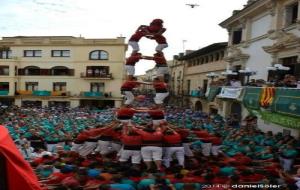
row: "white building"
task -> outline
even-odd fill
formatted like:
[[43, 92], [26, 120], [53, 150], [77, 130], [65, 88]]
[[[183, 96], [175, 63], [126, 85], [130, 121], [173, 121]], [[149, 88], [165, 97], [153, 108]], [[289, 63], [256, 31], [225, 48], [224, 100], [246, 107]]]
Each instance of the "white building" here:
[[[272, 66], [275, 64], [282, 64], [283, 66], [290, 67], [290, 70], [283, 74], [290, 74], [295, 75], [299, 80], [300, 76], [300, 0], [251, 0], [242, 10], [234, 11], [233, 15], [220, 24], [222, 27], [227, 29], [229, 33], [228, 54], [225, 59], [229, 64], [232, 70], [237, 71], [241, 69], [249, 68], [250, 70], [257, 71], [256, 75], [252, 76], [253, 79], [262, 79], [266, 81], [274, 77], [272, 72], [269, 72], [268, 67]], [[268, 123], [260, 120], [260, 125], [264, 130], [281, 131], [286, 128], [284, 128], [278, 125]], [[293, 134], [298, 135], [299, 130], [293, 129], [289, 129]], [[227, 101], [227, 109], [230, 109], [231, 103], [233, 102]], [[249, 114], [243, 107], [243, 115]], [[282, 75], [277, 77], [284, 77]], [[295, 126], [296, 128], [300, 126]]]

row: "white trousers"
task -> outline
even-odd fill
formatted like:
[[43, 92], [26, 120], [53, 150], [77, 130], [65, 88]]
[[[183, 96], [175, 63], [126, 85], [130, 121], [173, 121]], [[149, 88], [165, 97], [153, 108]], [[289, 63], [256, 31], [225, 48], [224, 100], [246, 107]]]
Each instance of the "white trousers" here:
[[129, 160], [131, 157], [131, 163], [134, 164], [140, 164], [141, 162], [141, 151], [139, 150], [122, 150], [121, 153], [119, 161], [121, 162], [125, 162]]
[[202, 154], [205, 156], [210, 156], [212, 145], [212, 143], [203, 143], [201, 146], [202, 150]]
[[167, 97], [168, 97], [169, 93], [169, 92], [165, 93], [156, 93], [156, 97], [155, 95], [154, 100], [155, 104], [163, 104], [164, 99]]
[[134, 98], [135, 98], [133, 93], [130, 91], [124, 91], [124, 94], [126, 99], [124, 103], [125, 105], [129, 105], [133, 103], [134, 102]]
[[80, 144], [72, 143], [71, 151], [79, 152], [80, 149], [83, 148], [83, 144]]
[[85, 142], [83, 146], [79, 151], [79, 154], [82, 156], [86, 156], [90, 154], [95, 150], [97, 146], [97, 142]]
[[172, 160], [173, 155], [176, 155], [176, 159], [178, 160], [179, 165], [184, 166], [184, 159], [185, 161], [184, 152], [184, 147], [166, 147], [165, 150], [165, 156], [163, 160], [164, 161], [164, 165], [168, 168], [170, 167], [170, 163]]
[[129, 45], [132, 47], [133, 51], [139, 51], [140, 50], [138, 42], [134, 41], [129, 41], [128, 44]]
[[194, 155], [190, 147], [190, 143], [183, 143], [184, 150], [185, 156], [191, 157], [195, 156]]
[[157, 161], [162, 160], [162, 147], [150, 146], [145, 146], [141, 148], [141, 152], [143, 160], [147, 162], [153, 161]]
[[100, 152], [101, 155], [105, 155], [111, 153], [112, 151], [111, 143], [113, 142], [109, 141], [106, 141], [98, 140], [96, 151]]

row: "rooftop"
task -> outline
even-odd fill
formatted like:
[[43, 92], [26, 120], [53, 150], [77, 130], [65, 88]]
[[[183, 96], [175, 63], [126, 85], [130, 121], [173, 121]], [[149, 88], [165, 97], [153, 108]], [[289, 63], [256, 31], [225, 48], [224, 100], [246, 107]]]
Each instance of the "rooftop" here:
[[193, 52], [178, 58], [178, 60], [186, 60], [190, 59], [203, 55], [219, 50], [224, 49], [227, 47], [228, 43], [226, 42], [218, 42], [220, 43], [215, 43], [205, 47], [198, 50], [194, 51]]

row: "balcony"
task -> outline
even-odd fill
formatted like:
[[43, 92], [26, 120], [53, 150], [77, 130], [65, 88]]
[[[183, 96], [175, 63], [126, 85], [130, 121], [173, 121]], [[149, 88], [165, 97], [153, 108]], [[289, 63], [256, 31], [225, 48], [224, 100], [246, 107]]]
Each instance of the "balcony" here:
[[103, 97], [104, 95], [104, 93], [102, 92], [96, 92], [84, 91], [86, 92], [81, 92], [81, 94], [80, 95], [84, 97]]
[[70, 96], [70, 92], [68, 91], [52, 91], [51, 94], [51, 96]]
[[80, 77], [81, 75], [81, 79], [82, 78], [86, 80], [93, 80], [98, 79], [105, 80], [109, 80], [113, 79], [111, 72], [110, 74], [95, 74], [81, 73]]
[[96, 92], [84, 91], [80, 93], [81, 98], [82, 97], [93, 98], [112, 98], [112, 96], [111, 92]]
[[74, 76], [75, 70], [73, 69], [69, 69], [65, 67], [55, 67], [51, 69], [40, 69], [39, 67], [35, 67], [31, 66], [33, 67], [22, 68], [24, 69], [18, 69], [18, 76]]
[[8, 90], [0, 90], [0, 96], [8, 96], [9, 92]]
[[40, 90], [39, 92], [39, 90], [35, 91], [24, 90], [20, 90], [16, 92], [16, 95], [29, 96], [58, 96], [56, 97], [61, 96], [70, 96], [70, 92], [66, 91], [47, 91], [43, 90], [45, 91]]

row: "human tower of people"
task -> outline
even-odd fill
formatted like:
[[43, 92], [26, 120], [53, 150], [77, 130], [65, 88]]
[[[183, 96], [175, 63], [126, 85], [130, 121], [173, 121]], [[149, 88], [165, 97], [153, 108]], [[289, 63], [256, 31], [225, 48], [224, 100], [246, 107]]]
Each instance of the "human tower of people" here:
[[[167, 61], [164, 56], [163, 49], [168, 47], [166, 40], [163, 34], [166, 30], [163, 26], [163, 20], [159, 19], [154, 19], [149, 26], [141, 25], [131, 37], [128, 44], [132, 47], [133, 51], [126, 61], [125, 67], [127, 74], [126, 80], [121, 87], [121, 91], [125, 98], [124, 105], [116, 111], [116, 121], [104, 127], [89, 130], [78, 135], [72, 150], [78, 151], [83, 156], [89, 155], [92, 151], [99, 151], [104, 156], [114, 151], [118, 152], [119, 162], [126, 162], [130, 160], [132, 164], [139, 165], [143, 159], [148, 171], [155, 165], [157, 170], [161, 172], [162, 166], [162, 159], [165, 167], [169, 167], [173, 156], [175, 154], [180, 166], [184, 166], [185, 153], [183, 139], [188, 136], [188, 132], [183, 129], [179, 129], [172, 125], [167, 123], [165, 119], [164, 108], [163, 104], [165, 99], [169, 94], [167, 86], [165, 82], [164, 75], [168, 73]], [[135, 71], [135, 64], [141, 59], [154, 60], [156, 64], [157, 76], [152, 82], [140, 82], [134, 77]], [[140, 85], [152, 85], [155, 91], [154, 105], [150, 107], [138, 107], [134, 108], [132, 105], [136, 98], [132, 91]], [[140, 50], [138, 42], [143, 37], [155, 40], [158, 44], [155, 50], [157, 52], [152, 56], [144, 56], [138, 51]], [[131, 122], [136, 113], [146, 113], [151, 117], [152, 122], [141, 125]], [[186, 153], [192, 153], [186, 143]], [[89, 139], [83, 147], [82, 142], [87, 138]], [[140, 97], [138, 101], [144, 101]]]

